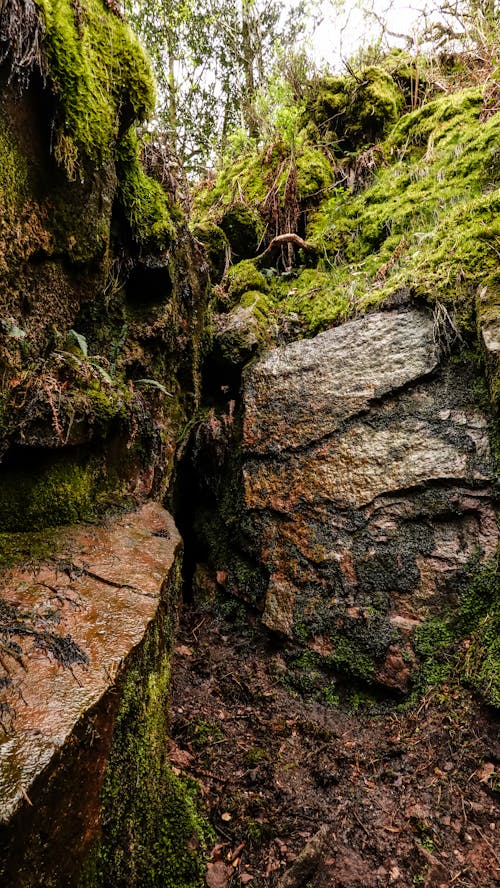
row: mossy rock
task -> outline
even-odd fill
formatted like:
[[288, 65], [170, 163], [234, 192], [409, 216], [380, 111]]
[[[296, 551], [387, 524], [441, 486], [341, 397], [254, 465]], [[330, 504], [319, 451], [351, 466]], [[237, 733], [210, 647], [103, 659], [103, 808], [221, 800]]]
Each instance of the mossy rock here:
[[272, 303], [268, 296], [258, 291], [248, 291], [243, 296], [239, 304], [227, 314], [219, 315], [215, 322], [215, 326], [212, 350], [213, 356], [217, 363], [234, 368], [241, 368], [252, 358], [269, 338], [270, 318]]
[[333, 185], [335, 178], [333, 168], [324, 153], [320, 150], [313, 147], [305, 141], [297, 154], [296, 162], [297, 176], [297, 194], [299, 202], [315, 200], [319, 202], [323, 197], [328, 188]]
[[264, 276], [255, 266], [251, 260], [245, 260], [229, 268], [226, 277], [229, 303], [233, 305], [238, 301], [243, 294], [249, 291], [257, 291], [261, 293], [267, 293], [269, 290], [269, 286]]
[[85, 4], [76, 4], [68, 0], [36, 0], [45, 24], [43, 51], [46, 57], [48, 78], [57, 101], [54, 153], [57, 161], [66, 171], [70, 179], [77, 179], [82, 171], [81, 160], [83, 156], [100, 164], [110, 158], [117, 139], [134, 121], [141, 122], [152, 112], [155, 100], [155, 88], [151, 67], [139, 42], [126, 22], [105, 7], [101, 0], [86, 0]]
[[396, 121], [403, 107], [403, 96], [400, 89], [390, 74], [379, 67], [374, 66], [361, 71], [357, 77], [351, 76], [343, 78], [327, 76], [320, 79], [311, 90], [312, 94], [307, 106], [306, 115], [313, 120], [320, 129], [335, 136], [342, 151], [351, 152], [379, 141]]
[[134, 127], [130, 127], [117, 149], [118, 199], [134, 240], [144, 248], [160, 250], [166, 248], [175, 234], [175, 226], [168, 208], [167, 197], [160, 184], [146, 175], [139, 159], [140, 148], [138, 138]]
[[226, 235], [234, 254], [241, 259], [249, 259], [256, 255], [264, 233], [264, 224], [258, 211], [243, 203], [237, 203], [225, 211], [220, 221], [220, 227]]
[[229, 242], [223, 230], [213, 222], [209, 221], [205, 221], [197, 224], [193, 228], [192, 233], [205, 247], [210, 270], [210, 276], [212, 284], [219, 284], [225, 272], [230, 250]]
[[107, 508], [117, 504], [124, 492], [124, 482], [118, 477], [108, 473], [103, 460], [96, 458], [88, 460], [75, 460], [59, 454], [53, 461], [39, 466], [36, 473], [25, 471], [11, 471], [0, 476], [0, 532], [15, 532], [96, 520], [104, 514]]

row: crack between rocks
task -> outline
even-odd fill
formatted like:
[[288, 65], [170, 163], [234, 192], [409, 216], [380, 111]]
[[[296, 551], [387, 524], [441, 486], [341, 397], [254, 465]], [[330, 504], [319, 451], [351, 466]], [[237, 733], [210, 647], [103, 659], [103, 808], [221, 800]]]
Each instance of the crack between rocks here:
[[442, 367], [441, 363], [436, 363], [432, 369], [398, 387], [374, 396], [366, 401], [366, 405], [339, 422], [337, 426], [314, 439], [297, 444], [284, 447], [278, 451], [270, 450], [258, 451], [247, 448], [243, 445], [242, 450], [243, 454], [257, 461], [266, 460], [270, 458], [280, 460], [296, 454], [304, 453], [319, 446], [337, 435], [343, 434], [351, 428], [359, 418], [368, 415], [372, 410], [405, 393], [409, 392], [423, 382], [430, 380], [435, 377]]

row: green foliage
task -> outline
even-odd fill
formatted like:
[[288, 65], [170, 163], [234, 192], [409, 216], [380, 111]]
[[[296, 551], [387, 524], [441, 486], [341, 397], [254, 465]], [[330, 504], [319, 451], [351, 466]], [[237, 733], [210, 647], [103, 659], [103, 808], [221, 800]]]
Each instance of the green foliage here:
[[[316, 269], [306, 268], [291, 282], [278, 277], [271, 284], [282, 319], [297, 318], [296, 329], [309, 336], [402, 294], [432, 304], [438, 300], [447, 306], [462, 331], [475, 336], [475, 296], [496, 270], [500, 248], [499, 208], [500, 158], [500, 114], [493, 114], [482, 122], [483, 92], [475, 87], [440, 96], [395, 120], [402, 106], [394, 97], [399, 87], [378, 67], [360, 85], [351, 78], [325, 78], [332, 104], [334, 96], [343, 112], [331, 107], [320, 114], [339, 113], [346, 127], [346, 117], [361, 101], [364, 89], [380, 88], [388, 104], [384, 142], [343, 159], [336, 170], [316, 141], [319, 137], [317, 128], [304, 115], [305, 128], [294, 137], [293, 151], [278, 139], [262, 147], [251, 141], [240, 157], [223, 164], [211, 186], [200, 191], [195, 200], [196, 214], [218, 221], [232, 204], [236, 194], [260, 213], [262, 222], [267, 223], [266, 240], [274, 234], [273, 226], [296, 224], [297, 217], [306, 223], [306, 237], [321, 257]], [[285, 191], [292, 163], [297, 175], [296, 202]], [[354, 130], [363, 117], [354, 115], [349, 137], [364, 145], [364, 136]], [[318, 113], [321, 98], [312, 85], [309, 113]]]
[[155, 94], [151, 70], [140, 45], [127, 24], [106, 9], [101, 0], [88, 0], [77, 7], [69, 0], [37, 0], [46, 22], [44, 49], [47, 56], [50, 80], [58, 103], [55, 154], [70, 179], [83, 176], [83, 163], [86, 157], [99, 165], [112, 158], [113, 149], [124, 126], [143, 121], [153, 110]]
[[288, 6], [288, 15], [284, 17], [282, 0], [253, 0], [237, 5], [218, 0], [178, 3], [173, 0], [125, 0], [125, 10], [148, 49], [154, 66], [160, 93], [158, 115], [187, 171], [198, 173], [213, 161], [214, 152], [225, 150], [231, 132], [244, 121], [246, 135], [255, 133], [259, 126], [259, 114], [255, 107], [255, 99], [264, 83], [273, 84], [274, 64], [280, 49], [287, 51], [303, 25], [303, 6], [296, 0]]

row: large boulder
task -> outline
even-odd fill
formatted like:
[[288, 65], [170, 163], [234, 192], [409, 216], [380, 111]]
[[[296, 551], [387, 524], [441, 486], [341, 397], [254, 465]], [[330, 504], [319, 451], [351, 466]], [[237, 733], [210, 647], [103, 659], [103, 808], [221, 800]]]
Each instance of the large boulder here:
[[[39, 536], [19, 534], [2, 540], [2, 558], [24, 558], [28, 551], [37, 561], [5, 570], [0, 581], [0, 882], [13, 888], [25, 886], [52, 888], [79, 884], [82, 867], [88, 870], [86, 885], [145, 885], [152, 865], [168, 879], [179, 872], [180, 861], [192, 854], [183, 844], [195, 839], [195, 828], [188, 825], [192, 803], [183, 803], [182, 794], [166, 758], [168, 735], [169, 660], [180, 579], [181, 540], [172, 519], [159, 505], [151, 503], [103, 527], [84, 526], [55, 530]], [[160, 838], [168, 828], [178, 832], [177, 862], [168, 858], [168, 849], [159, 850]], [[169, 827], [170, 807], [176, 811]]]
[[[487, 417], [475, 401], [473, 372], [467, 364], [443, 358], [432, 316], [414, 309], [372, 314], [323, 333], [311, 340], [294, 342], [266, 353], [244, 372], [243, 397], [242, 505], [231, 535], [239, 539], [246, 558], [259, 563], [255, 600], [266, 626], [323, 654], [329, 665], [401, 692], [408, 688], [415, 661], [411, 640], [415, 629], [430, 617], [441, 616], [457, 606], [459, 585], [474, 558], [493, 558], [498, 540]], [[223, 552], [217, 565], [229, 589], [248, 598], [253, 584], [242, 588]]]

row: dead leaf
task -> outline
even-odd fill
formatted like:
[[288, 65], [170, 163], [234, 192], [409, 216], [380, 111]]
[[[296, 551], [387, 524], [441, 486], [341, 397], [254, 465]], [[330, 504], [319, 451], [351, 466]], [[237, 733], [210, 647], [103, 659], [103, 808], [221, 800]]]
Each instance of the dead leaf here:
[[479, 778], [481, 783], [487, 783], [494, 773], [495, 771], [495, 766], [491, 763], [487, 762], [480, 771], [477, 772]]
[[184, 656], [189, 657], [193, 656], [193, 650], [189, 647], [186, 645], [180, 644], [175, 647], [175, 653], [179, 654], [180, 656]]
[[231, 871], [220, 859], [216, 861], [208, 864], [205, 879], [206, 888], [226, 888], [229, 884], [229, 878]]
[[183, 767], [188, 767], [194, 760], [190, 752], [179, 747], [173, 740], [169, 740], [169, 758], [171, 763]]
[[221, 815], [221, 819], [225, 822], [228, 822], [232, 820], [232, 816], [229, 812], [225, 812]]

